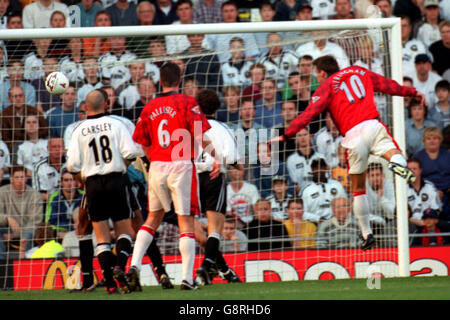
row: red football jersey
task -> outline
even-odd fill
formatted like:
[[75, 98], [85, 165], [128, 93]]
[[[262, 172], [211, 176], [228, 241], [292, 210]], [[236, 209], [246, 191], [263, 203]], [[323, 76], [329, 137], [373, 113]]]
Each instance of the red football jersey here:
[[150, 161], [164, 161], [187, 160], [195, 158], [194, 146], [194, 137], [208, 130], [210, 126], [205, 116], [202, 112], [196, 100], [192, 97], [174, 92], [168, 92], [160, 95], [156, 98], [150, 101], [143, 109], [138, 120], [133, 136], [134, 141], [149, 148]]
[[367, 69], [357, 66], [353, 66], [344, 69], [332, 75], [315, 91], [307, 108], [294, 120], [286, 130], [285, 135], [290, 138], [312, 121], [315, 117], [328, 108], [332, 118], [337, 128], [342, 136], [353, 127], [364, 121], [378, 118], [379, 114], [375, 105], [374, 98], [374, 92], [382, 92], [391, 95], [408, 96], [412, 96], [416, 95], [416, 89], [399, 85], [396, 81], [386, 78]]

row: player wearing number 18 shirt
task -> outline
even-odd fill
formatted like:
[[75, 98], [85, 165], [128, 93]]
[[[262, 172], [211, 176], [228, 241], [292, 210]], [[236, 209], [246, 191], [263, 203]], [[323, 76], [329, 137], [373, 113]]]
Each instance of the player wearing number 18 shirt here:
[[358, 66], [353, 66], [340, 70], [336, 61], [332, 56], [323, 56], [313, 61], [314, 68], [320, 85], [313, 95], [309, 104], [303, 113], [293, 120], [282, 136], [273, 138], [268, 142], [284, 141], [292, 137], [309, 123], [319, 114], [327, 108], [340, 134], [344, 137], [341, 144], [347, 150], [349, 173], [352, 182], [353, 200], [353, 206], [361, 227], [363, 241], [361, 246], [364, 251], [374, 246], [375, 242], [369, 222], [369, 206], [365, 188], [365, 173], [370, 153], [382, 157], [389, 161], [388, 167], [395, 173], [404, 178], [409, 182], [415, 180], [415, 175], [406, 167], [406, 161], [385, 125], [379, 121], [379, 115], [374, 100], [374, 92], [381, 92], [391, 95], [418, 97], [423, 105], [426, 97], [415, 89], [399, 85], [397, 82]]
[[[162, 88], [162, 93], [147, 104], [144, 108], [139, 117], [133, 137], [134, 141], [141, 144], [150, 162], [148, 185], [149, 215], [137, 234], [131, 264], [128, 274], [132, 288], [138, 286], [139, 279], [138, 274], [141, 267], [143, 255], [153, 240], [154, 233], [161, 223], [165, 212], [170, 211], [172, 202], [178, 218], [178, 225], [180, 229], [179, 247], [182, 258], [182, 279], [181, 290], [187, 290], [198, 289], [193, 279], [193, 272], [195, 253], [194, 216], [200, 214], [198, 180], [194, 162], [194, 141], [199, 141], [203, 147], [208, 147], [209, 143], [201, 141], [204, 132], [210, 129], [210, 125], [198, 105], [197, 101], [193, 98], [177, 92], [181, 79], [180, 69], [176, 64], [167, 63], [160, 68], [160, 80]], [[211, 151], [214, 157], [214, 147]]]

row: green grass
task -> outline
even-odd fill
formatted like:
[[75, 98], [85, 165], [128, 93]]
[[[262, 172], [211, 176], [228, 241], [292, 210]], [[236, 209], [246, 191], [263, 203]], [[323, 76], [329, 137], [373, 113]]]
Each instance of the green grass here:
[[174, 290], [164, 290], [159, 287], [144, 287], [142, 292], [129, 294], [107, 295], [103, 288], [99, 288], [93, 293], [70, 293], [66, 290], [13, 291], [0, 291], [0, 300], [450, 300], [450, 277], [412, 277], [410, 278], [393, 278], [381, 279], [381, 288], [371, 290], [367, 288], [365, 279], [302, 281], [252, 283], [232, 284], [216, 284], [204, 287], [197, 291], [181, 291], [177, 285]]

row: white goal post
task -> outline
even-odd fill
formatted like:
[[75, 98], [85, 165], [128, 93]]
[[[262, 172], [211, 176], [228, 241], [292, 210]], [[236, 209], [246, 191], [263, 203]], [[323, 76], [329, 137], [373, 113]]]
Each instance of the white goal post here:
[[[327, 20], [272, 22], [229, 23], [213, 24], [195, 24], [184, 27], [177, 25], [136, 26], [120, 27], [102, 27], [70, 28], [58, 29], [54, 28], [40, 29], [0, 30], [0, 40], [48, 39], [95, 38], [126, 37], [140, 37], [197, 34], [221, 34], [244, 33], [279, 32], [341, 31], [358, 30], [387, 30], [388, 38], [387, 43], [390, 61], [389, 65], [390, 69], [388, 73], [389, 77], [402, 84], [402, 50], [400, 18], [369, 18], [367, 19], [341, 20]], [[410, 277], [410, 267], [408, 225], [408, 212], [406, 192], [406, 181], [396, 176], [395, 181], [396, 207], [398, 276], [405, 277]], [[393, 135], [402, 150], [406, 150], [403, 97], [392, 97], [392, 123]]]

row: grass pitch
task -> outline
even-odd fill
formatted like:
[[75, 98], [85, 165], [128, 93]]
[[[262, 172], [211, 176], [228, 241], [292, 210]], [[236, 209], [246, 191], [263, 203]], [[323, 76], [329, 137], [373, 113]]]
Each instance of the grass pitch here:
[[164, 290], [160, 287], [143, 287], [143, 292], [124, 294], [108, 295], [103, 288], [97, 288], [96, 292], [86, 293], [70, 293], [66, 290], [4, 291], [0, 291], [0, 300], [129, 300], [177, 300], [181, 301], [194, 300], [217, 300], [221, 301], [230, 300], [277, 300], [450, 300], [450, 277], [411, 277], [409, 278], [384, 278], [380, 280], [380, 289], [374, 289], [370, 290], [367, 286], [367, 279], [361, 279], [275, 282], [229, 284], [217, 284], [202, 287], [196, 291], [181, 291], [178, 286], [171, 290]]

